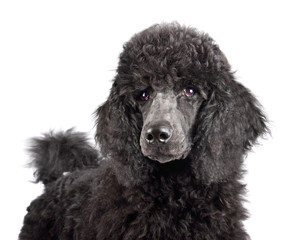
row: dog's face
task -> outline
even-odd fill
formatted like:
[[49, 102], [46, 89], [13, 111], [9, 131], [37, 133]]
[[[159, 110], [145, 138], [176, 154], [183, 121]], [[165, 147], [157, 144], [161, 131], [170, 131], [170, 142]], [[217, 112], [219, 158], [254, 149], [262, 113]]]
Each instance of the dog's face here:
[[142, 154], [152, 160], [155, 160], [161, 163], [165, 163], [174, 160], [183, 159], [187, 156], [191, 149], [192, 143], [193, 131], [197, 112], [203, 100], [204, 93], [193, 86], [182, 86], [172, 89], [165, 88], [161, 89], [150, 87], [137, 93], [136, 97], [138, 108], [142, 114], [143, 122], [140, 138], [140, 143]]
[[[256, 141], [256, 139], [267, 131], [265, 124], [266, 120], [257, 101], [247, 89], [236, 81], [230, 66], [225, 56], [214, 42], [208, 35], [192, 29], [173, 24], [154, 26], [137, 34], [126, 43], [120, 57], [116, 76], [108, 100], [97, 110], [97, 132], [96, 137], [100, 147], [101, 154], [111, 160], [118, 177], [127, 184], [139, 184], [150, 179], [152, 173], [169, 166], [184, 164], [197, 178], [204, 182], [221, 181], [228, 178], [231, 174], [239, 173], [243, 157]], [[186, 161], [172, 161], [184, 158]]]

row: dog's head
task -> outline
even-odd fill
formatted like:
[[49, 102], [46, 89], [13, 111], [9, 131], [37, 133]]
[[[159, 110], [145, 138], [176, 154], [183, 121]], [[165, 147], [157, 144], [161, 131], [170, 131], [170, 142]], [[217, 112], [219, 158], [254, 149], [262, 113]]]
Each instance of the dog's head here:
[[224, 55], [219, 48], [207, 34], [197, 32], [195, 29], [183, 27], [177, 24], [164, 24], [153, 26], [135, 36], [124, 46], [124, 50], [121, 55], [117, 72], [109, 98], [98, 110], [97, 131], [96, 137], [100, 145], [101, 152], [113, 161], [118, 176], [125, 180], [136, 183], [140, 182], [148, 178], [160, 164], [182, 161], [195, 172], [198, 178], [205, 182], [222, 181], [234, 172], [239, 171], [243, 156], [255, 142], [258, 136], [263, 134], [266, 130], [265, 119], [256, 100], [247, 89], [235, 81], [228, 62]]

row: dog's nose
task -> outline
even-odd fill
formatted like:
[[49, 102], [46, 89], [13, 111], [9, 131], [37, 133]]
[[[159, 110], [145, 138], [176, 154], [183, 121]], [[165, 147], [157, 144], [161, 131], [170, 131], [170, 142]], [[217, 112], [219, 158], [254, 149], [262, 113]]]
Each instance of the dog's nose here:
[[166, 123], [159, 123], [161, 124], [156, 124], [148, 128], [146, 132], [145, 138], [148, 143], [151, 144], [156, 142], [156, 143], [160, 142], [161, 143], [167, 143], [171, 137], [172, 135], [172, 129], [170, 125]]

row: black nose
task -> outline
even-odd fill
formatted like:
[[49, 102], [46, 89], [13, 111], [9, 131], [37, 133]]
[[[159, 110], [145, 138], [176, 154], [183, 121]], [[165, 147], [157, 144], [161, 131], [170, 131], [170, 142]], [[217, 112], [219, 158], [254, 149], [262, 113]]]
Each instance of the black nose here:
[[148, 143], [151, 144], [156, 142], [156, 143], [160, 142], [161, 143], [167, 143], [171, 137], [172, 135], [172, 129], [169, 124], [163, 123], [159, 123], [161, 124], [156, 124], [148, 128], [146, 132], [145, 138]]

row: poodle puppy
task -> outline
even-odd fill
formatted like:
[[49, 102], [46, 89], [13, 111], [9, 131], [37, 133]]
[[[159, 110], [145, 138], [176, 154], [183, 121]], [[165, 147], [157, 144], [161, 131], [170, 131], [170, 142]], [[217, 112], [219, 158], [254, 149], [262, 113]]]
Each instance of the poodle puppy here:
[[100, 151], [96, 150], [88, 141], [84, 133], [77, 133], [72, 130], [62, 133], [51, 133], [33, 140], [31, 151], [37, 181], [42, 181], [45, 185], [45, 192], [30, 204], [19, 239], [28, 240], [78, 239], [82, 240], [107, 239], [218, 239], [222, 240], [249, 239], [241, 222], [248, 216], [242, 204], [245, 187], [240, 181], [243, 173], [242, 164], [247, 153], [256, 142], [257, 138], [267, 132], [266, 119], [259, 104], [250, 91], [236, 81], [230, 66], [225, 56], [211, 37], [193, 28], [182, 26], [176, 23], [155, 25], [135, 35], [125, 45], [120, 57], [116, 75], [107, 101], [96, 110], [97, 122], [96, 140]]

